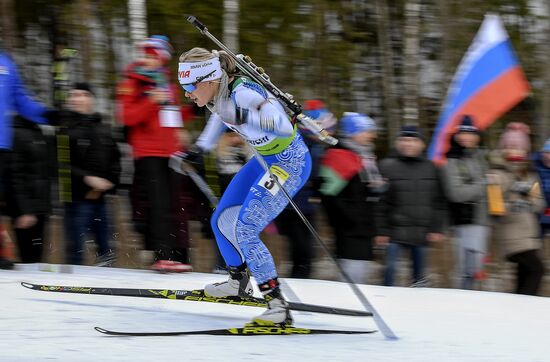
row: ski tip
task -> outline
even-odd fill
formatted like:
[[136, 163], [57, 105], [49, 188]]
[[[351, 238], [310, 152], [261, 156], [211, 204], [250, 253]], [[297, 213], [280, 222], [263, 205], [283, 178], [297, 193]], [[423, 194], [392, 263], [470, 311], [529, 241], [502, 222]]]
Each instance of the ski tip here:
[[33, 289], [34, 285], [30, 283], [25, 282], [21, 282], [21, 285], [26, 288], [31, 289]]
[[107, 330], [97, 326], [93, 328], [98, 332], [105, 334], [109, 333], [108, 332], [108, 330]]

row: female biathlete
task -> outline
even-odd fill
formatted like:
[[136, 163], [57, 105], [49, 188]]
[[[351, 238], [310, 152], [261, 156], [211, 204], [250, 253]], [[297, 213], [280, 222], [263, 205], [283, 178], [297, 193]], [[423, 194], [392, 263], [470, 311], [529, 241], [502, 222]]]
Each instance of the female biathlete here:
[[[219, 249], [228, 267], [229, 279], [224, 282], [205, 285], [205, 294], [216, 297], [252, 295], [253, 291], [249, 275], [254, 277], [268, 304], [268, 310], [252, 320], [255, 325], [292, 325], [292, 319], [289, 308], [280, 291], [277, 273], [272, 256], [259, 237], [261, 231], [288, 205], [288, 200], [280, 188], [280, 183], [292, 197], [305, 184], [311, 172], [311, 161], [308, 149], [295, 126], [277, 99], [259, 84], [239, 74], [235, 60], [223, 51], [208, 51], [202, 48], [194, 48], [180, 56], [178, 74], [180, 84], [185, 91], [185, 95], [201, 107], [207, 106], [213, 114], [195, 144], [189, 151], [179, 156], [190, 162], [199, 154], [211, 150], [226, 127], [236, 132], [256, 150], [256, 157], [251, 159], [235, 176], [226, 190], [212, 216], [211, 223]], [[279, 182], [274, 181], [270, 175], [275, 175]], [[266, 170], [266, 165], [270, 168], [270, 172]]]

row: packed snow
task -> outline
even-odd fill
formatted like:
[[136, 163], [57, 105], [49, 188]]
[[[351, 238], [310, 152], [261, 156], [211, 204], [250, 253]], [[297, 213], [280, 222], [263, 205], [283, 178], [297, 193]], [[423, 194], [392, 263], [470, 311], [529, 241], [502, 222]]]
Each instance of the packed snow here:
[[[20, 282], [74, 286], [187, 289], [202, 288], [206, 283], [224, 280], [224, 275], [192, 273], [164, 275], [142, 270], [89, 267], [72, 267], [71, 273], [63, 273], [55, 266], [46, 268], [40, 265], [18, 265], [18, 271], [0, 271], [0, 362], [21, 361], [250, 361], [264, 360], [285, 361], [550, 361], [550, 299], [491, 292], [466, 291], [451, 289], [408, 288], [361, 285], [361, 290], [400, 339], [396, 341], [388, 340], [380, 333], [361, 335], [224, 336], [117, 337], [103, 335], [94, 330], [95, 326], [121, 331], [174, 331], [241, 327], [263, 310], [258, 308], [173, 300], [57, 293], [30, 290], [21, 286]], [[299, 297], [301, 302], [354, 309], [363, 308], [347, 284], [332, 281], [285, 279], [286, 295]], [[295, 325], [301, 327], [360, 330], [377, 328], [373, 318], [340, 316], [294, 312]]]

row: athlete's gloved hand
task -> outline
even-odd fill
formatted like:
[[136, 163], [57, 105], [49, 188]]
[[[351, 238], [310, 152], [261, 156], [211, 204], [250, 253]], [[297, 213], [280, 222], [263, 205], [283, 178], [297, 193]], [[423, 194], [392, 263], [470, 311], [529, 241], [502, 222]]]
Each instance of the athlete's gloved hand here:
[[186, 162], [196, 168], [201, 168], [203, 161], [203, 152], [201, 148], [196, 145], [192, 145], [185, 151], [178, 151], [171, 155], [169, 162], [169, 167], [179, 173], [186, 174], [182, 166], [182, 162]]

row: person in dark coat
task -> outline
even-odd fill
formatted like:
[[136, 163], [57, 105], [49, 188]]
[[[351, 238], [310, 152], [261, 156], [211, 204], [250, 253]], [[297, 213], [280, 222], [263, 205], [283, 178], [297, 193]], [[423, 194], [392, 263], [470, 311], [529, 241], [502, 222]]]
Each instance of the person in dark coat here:
[[[46, 107], [32, 98], [23, 83], [16, 65], [10, 56], [0, 48], [0, 216], [5, 212], [4, 208], [6, 204], [6, 188], [8, 184], [7, 178], [10, 166], [11, 152], [13, 145], [13, 133], [12, 120], [14, 114], [19, 114], [36, 123], [46, 124], [47, 120], [43, 117], [47, 111]], [[12, 269], [14, 265], [12, 261], [5, 257], [4, 243], [0, 241], [0, 269]]]
[[425, 143], [421, 132], [414, 126], [403, 126], [395, 143], [396, 155], [382, 160], [380, 164], [380, 172], [388, 184], [388, 190], [380, 199], [377, 209], [376, 225], [377, 229], [377, 235], [375, 241], [378, 245], [386, 245], [386, 268], [384, 274], [384, 285], [389, 286], [393, 285], [396, 262], [400, 252], [405, 250], [411, 253], [413, 264], [412, 286], [423, 286], [427, 284], [425, 277], [427, 245], [431, 242], [440, 242], [443, 238], [442, 230], [446, 207], [440, 177], [436, 168], [423, 154]]
[[[312, 273], [312, 266], [315, 254], [314, 249], [314, 239], [313, 235], [305, 223], [301, 221], [292, 206], [288, 205], [275, 220], [278, 231], [288, 239], [290, 258], [292, 265], [290, 277], [305, 279], [310, 278]], [[326, 144], [304, 126], [297, 125], [310, 152], [312, 160], [312, 169], [310, 178], [301, 190], [294, 196], [293, 200], [307, 220], [314, 224], [315, 216], [321, 205], [310, 201], [314, 198], [319, 199], [320, 195], [317, 190], [318, 185], [320, 161], [326, 150]], [[336, 131], [336, 117], [328, 110], [323, 102], [315, 99], [304, 101], [304, 114], [311, 118], [326, 131], [332, 134]]]
[[102, 123], [101, 115], [93, 111], [95, 98], [93, 92], [87, 83], [77, 83], [69, 93], [68, 102], [68, 110], [60, 112], [61, 134], [67, 136], [69, 148], [64, 150], [63, 137], [59, 138], [58, 151], [58, 158], [61, 164], [60, 173], [60, 181], [65, 204], [65, 223], [67, 235], [66, 259], [69, 264], [79, 264], [83, 263], [85, 235], [93, 233], [97, 246], [97, 265], [111, 265], [114, 261], [114, 252], [109, 243], [109, 223], [105, 195], [117, 185], [120, 172], [120, 153], [112, 135], [110, 125]]
[[322, 158], [319, 173], [321, 181], [319, 190], [322, 196], [322, 202], [326, 210], [329, 221], [334, 230], [336, 245], [336, 256], [342, 267], [355, 283], [364, 283], [368, 282], [369, 262], [373, 259], [372, 240], [375, 234], [374, 215], [375, 204], [383, 185], [382, 179], [378, 170], [373, 152], [373, 143], [376, 136], [376, 123], [366, 115], [350, 112], [345, 112], [339, 124], [338, 145], [328, 150]]
[[21, 117], [16, 115], [13, 122], [14, 134], [14, 141], [9, 173], [8, 212], [12, 219], [12, 223], [16, 236], [16, 240], [21, 263], [32, 263], [41, 262], [44, 239], [45, 224], [51, 209], [50, 174], [50, 150], [42, 131], [37, 124]]

